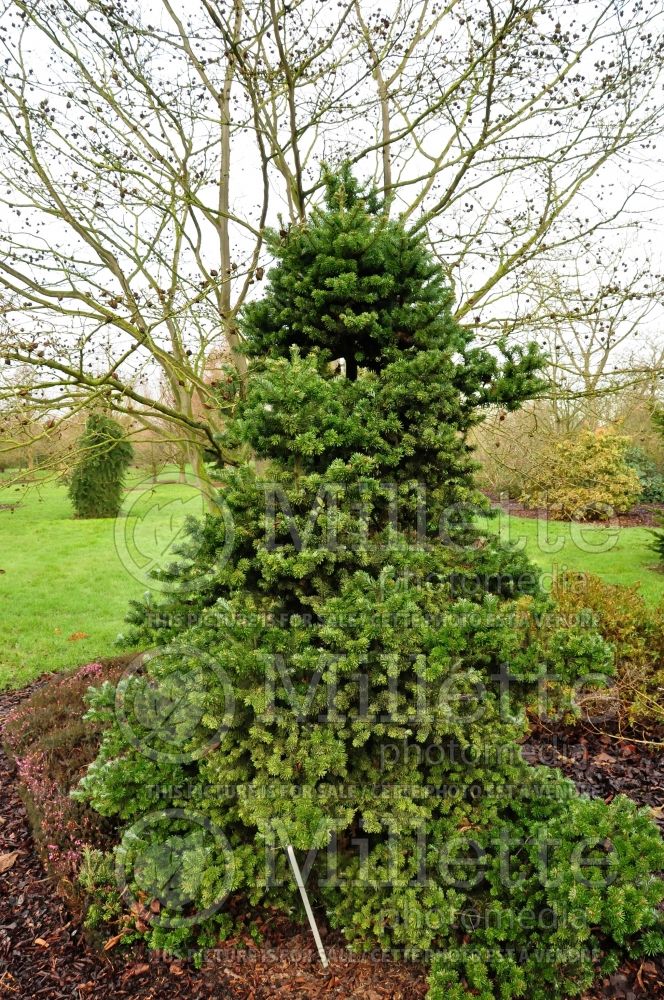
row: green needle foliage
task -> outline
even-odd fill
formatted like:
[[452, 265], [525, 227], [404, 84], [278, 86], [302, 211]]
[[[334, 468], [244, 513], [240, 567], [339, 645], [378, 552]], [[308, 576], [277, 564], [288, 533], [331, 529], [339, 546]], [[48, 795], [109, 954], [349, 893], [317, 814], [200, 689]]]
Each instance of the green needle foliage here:
[[[664, 894], [656, 873], [664, 864], [664, 849], [654, 822], [625, 798], [609, 805], [579, 796], [558, 771], [527, 766], [520, 754], [527, 708], [540, 693], [562, 700], [579, 679], [612, 673], [612, 652], [588, 621], [572, 627], [557, 619], [532, 567], [520, 553], [474, 527], [484, 502], [476, 489], [467, 434], [490, 403], [513, 408], [540, 390], [540, 357], [534, 348], [488, 352], [472, 345], [472, 335], [454, 322], [443, 277], [420, 237], [383, 218], [372, 193], [364, 194], [347, 175], [328, 179], [329, 207], [278, 240], [265, 300], [247, 310], [244, 330], [253, 364], [225, 443], [248, 447], [261, 462], [224, 472], [223, 514], [192, 523], [178, 563], [159, 573], [173, 587], [160, 601], [134, 605], [130, 641], [163, 648], [122, 691], [122, 713], [118, 713], [118, 692], [107, 686], [91, 694], [91, 716], [107, 725], [101, 750], [76, 793], [130, 828], [121, 848], [122, 871], [144, 871], [140, 853], [166, 854], [192, 814], [224, 833], [225, 846], [205, 850], [194, 835], [178, 869], [192, 909], [206, 914], [199, 927], [154, 917], [148, 933], [153, 946], [173, 948], [213, 941], [228, 923], [220, 908], [210, 913], [232, 866], [232, 888], [251, 899], [291, 908], [299, 905], [283, 848], [290, 843], [302, 854], [311, 895], [353, 947], [432, 957], [431, 996], [448, 1000], [564, 997], [581, 992], [597, 973], [600, 950], [607, 968], [621, 950], [651, 950], [661, 944], [656, 907]], [[170, 809], [146, 834], [143, 816]], [[142, 706], [128, 735], [129, 706]]]
[[85, 430], [78, 443], [81, 456], [72, 474], [69, 489], [76, 516], [80, 518], [115, 518], [120, 510], [125, 476], [133, 456], [133, 449], [122, 427], [113, 419], [103, 414], [93, 413], [88, 417]]

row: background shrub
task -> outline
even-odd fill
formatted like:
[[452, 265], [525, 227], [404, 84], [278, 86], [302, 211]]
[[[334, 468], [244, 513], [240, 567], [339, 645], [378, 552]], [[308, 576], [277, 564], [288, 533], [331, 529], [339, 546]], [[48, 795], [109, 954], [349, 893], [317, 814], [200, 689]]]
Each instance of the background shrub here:
[[569, 572], [558, 576], [554, 584], [553, 594], [560, 613], [577, 626], [585, 613], [589, 611], [601, 636], [612, 645], [615, 657], [615, 681], [606, 691], [588, 693], [582, 701], [586, 713], [617, 719], [621, 725], [639, 722], [650, 724], [664, 722], [664, 603], [652, 608], [643, 598], [636, 587], [609, 584], [595, 575]]
[[664, 503], [664, 477], [653, 459], [640, 446], [632, 445], [627, 449], [625, 456], [627, 463], [636, 473], [641, 484], [641, 491], [640, 500], [646, 503]]
[[563, 519], [594, 520], [608, 519], [614, 514], [627, 512], [640, 499], [641, 485], [637, 472], [628, 464], [627, 457], [630, 439], [605, 428], [595, 431], [582, 431], [576, 435], [554, 442], [545, 454], [531, 486], [522, 493], [521, 500], [533, 507], [545, 507]]
[[85, 431], [78, 444], [80, 458], [72, 473], [69, 492], [77, 518], [101, 518], [118, 516], [121, 505], [125, 475], [133, 456], [133, 449], [122, 427], [113, 419], [103, 414], [91, 414], [87, 421]]

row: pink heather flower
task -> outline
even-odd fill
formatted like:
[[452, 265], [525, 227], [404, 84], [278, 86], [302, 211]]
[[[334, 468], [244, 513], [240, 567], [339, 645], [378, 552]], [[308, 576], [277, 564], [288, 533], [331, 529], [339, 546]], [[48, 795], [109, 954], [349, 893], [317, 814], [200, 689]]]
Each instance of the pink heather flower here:
[[98, 676], [101, 672], [103, 668], [102, 664], [98, 662], [92, 662], [81, 667], [77, 672], [75, 676], [78, 678], [85, 678]]

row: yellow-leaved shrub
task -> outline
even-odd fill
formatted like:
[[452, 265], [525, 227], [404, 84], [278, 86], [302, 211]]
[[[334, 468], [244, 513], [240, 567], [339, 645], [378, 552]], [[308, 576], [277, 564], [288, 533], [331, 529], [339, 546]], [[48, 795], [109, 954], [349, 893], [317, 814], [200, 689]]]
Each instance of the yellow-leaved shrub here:
[[541, 465], [520, 497], [521, 501], [533, 507], [544, 507], [563, 520], [606, 520], [614, 515], [628, 511], [639, 499], [641, 487], [637, 472], [627, 464], [627, 455], [631, 442], [629, 438], [607, 428], [594, 431], [582, 431], [571, 437], [553, 442], [542, 457]]

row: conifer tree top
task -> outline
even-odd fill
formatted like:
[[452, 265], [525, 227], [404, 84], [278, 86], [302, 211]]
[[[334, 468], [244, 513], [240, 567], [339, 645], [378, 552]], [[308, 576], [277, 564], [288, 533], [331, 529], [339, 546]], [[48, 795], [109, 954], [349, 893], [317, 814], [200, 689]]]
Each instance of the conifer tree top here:
[[441, 346], [448, 341], [450, 330], [448, 318], [451, 297], [441, 266], [431, 259], [421, 235], [407, 230], [400, 222], [386, 218], [376, 192], [360, 186], [346, 166], [339, 173], [327, 175], [327, 206], [314, 211], [308, 221], [268, 238], [278, 264], [270, 271], [266, 298], [247, 307], [243, 321], [247, 353], [253, 356], [287, 357], [291, 348], [297, 346], [305, 353], [316, 347], [327, 360], [344, 358], [348, 376], [355, 379], [358, 366], [376, 371], [397, 358], [403, 351]]

